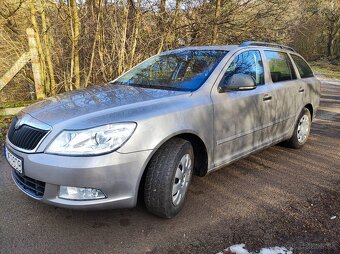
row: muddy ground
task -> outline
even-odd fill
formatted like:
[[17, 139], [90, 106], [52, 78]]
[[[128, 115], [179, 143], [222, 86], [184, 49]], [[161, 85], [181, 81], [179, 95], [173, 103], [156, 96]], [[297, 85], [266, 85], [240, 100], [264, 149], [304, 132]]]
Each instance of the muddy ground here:
[[324, 82], [322, 86], [322, 97], [321, 106], [312, 128], [312, 132], [308, 142], [301, 150], [293, 150], [278, 145], [250, 156], [203, 178], [195, 177], [191, 186], [187, 202], [183, 210], [176, 218], [169, 220], [161, 219], [147, 213], [143, 207], [132, 209], [90, 212], [67, 210], [42, 204], [26, 196], [17, 189], [10, 178], [11, 170], [3, 158], [0, 159], [0, 253], [196, 253], [216, 253], [234, 244], [245, 243], [249, 251], [256, 251], [263, 247], [280, 246], [293, 249], [293, 253], [340, 253], [340, 84]]

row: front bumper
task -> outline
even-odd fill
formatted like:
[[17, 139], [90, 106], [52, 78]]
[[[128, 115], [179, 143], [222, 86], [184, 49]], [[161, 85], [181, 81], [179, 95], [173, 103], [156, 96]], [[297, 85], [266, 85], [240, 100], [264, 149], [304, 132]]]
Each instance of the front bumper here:
[[[147, 163], [149, 157], [152, 151], [150, 150], [124, 154], [116, 152], [99, 156], [79, 157], [73, 157], [39, 153], [29, 154], [18, 151], [6, 143], [6, 149], [8, 149], [14, 154], [22, 158], [23, 160], [24, 175], [32, 179], [40, 181], [45, 183], [45, 189], [41, 198], [34, 197], [24, 190], [18, 183], [13, 174], [13, 179], [16, 184], [23, 192], [32, 197], [45, 203], [67, 208], [86, 209], [126, 208], [135, 207], [137, 200], [139, 183]], [[62, 199], [58, 197], [60, 186], [87, 187], [98, 189], [105, 193], [106, 199], [80, 201]]]

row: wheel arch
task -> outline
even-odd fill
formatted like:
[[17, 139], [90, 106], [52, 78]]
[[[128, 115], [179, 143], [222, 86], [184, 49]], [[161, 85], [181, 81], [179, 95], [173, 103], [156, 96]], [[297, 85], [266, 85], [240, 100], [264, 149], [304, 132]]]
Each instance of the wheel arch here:
[[185, 130], [187, 131], [178, 132], [168, 137], [158, 144], [153, 151], [149, 156], [146, 163], [141, 177], [138, 184], [137, 202], [143, 202], [145, 178], [148, 168], [149, 163], [157, 150], [170, 140], [174, 138], [180, 138], [189, 141], [192, 145], [194, 152], [194, 174], [202, 177], [206, 175], [208, 170], [208, 154], [207, 147], [203, 140], [197, 134], [192, 131]]
[[307, 108], [309, 111], [311, 115], [312, 121], [314, 116], [313, 113], [314, 115], [314, 110], [312, 105], [313, 104], [309, 103], [305, 105], [304, 108]]

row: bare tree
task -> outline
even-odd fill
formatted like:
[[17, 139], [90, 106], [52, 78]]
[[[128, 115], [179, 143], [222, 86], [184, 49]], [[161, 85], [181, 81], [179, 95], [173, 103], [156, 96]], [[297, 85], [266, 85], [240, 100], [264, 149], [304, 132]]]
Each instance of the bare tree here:
[[[133, 9], [135, 9], [134, 13], [133, 24], [133, 28], [132, 37], [131, 42], [132, 40], [132, 45], [130, 51], [130, 60], [128, 66], [128, 68], [131, 68], [133, 66], [134, 62], [135, 54], [138, 41], [139, 33], [139, 24], [141, 12], [140, 7], [141, 9], [141, 0], [137, 0], [137, 6]], [[130, 0], [130, 5], [133, 6], [134, 6], [133, 0]]]
[[32, 0], [30, 0], [29, 4], [30, 6], [31, 23], [33, 27], [36, 42], [36, 46], [38, 53], [38, 59], [40, 62], [40, 69], [41, 67], [40, 73], [42, 84], [44, 87], [45, 92], [49, 89], [48, 85], [50, 84], [49, 83], [44, 81], [46, 81], [45, 70], [45, 63], [44, 59], [45, 59], [43, 48], [41, 41], [40, 34], [40, 29], [37, 20], [37, 10], [36, 1]]
[[[263, 40], [291, 44], [297, 47], [307, 58], [316, 59], [324, 56], [335, 57], [340, 54], [340, 41], [339, 0], [245, 0], [241, 1], [229, 0], [160, 0], [156, 1], [144, 0], [85, 0], [81, 1], [71, 0], [63, 1], [41, 0], [2, 0], [0, 7], [0, 75], [4, 75], [27, 49], [26, 27], [34, 28], [42, 79], [41, 83], [44, 91], [49, 95], [111, 80], [142, 60], [156, 53], [186, 45], [237, 44], [246, 40]], [[13, 91], [12, 99], [19, 89], [27, 93], [22, 84], [33, 84], [32, 68], [24, 67], [6, 87], [11, 86]], [[31, 21], [28, 25], [25, 21], [28, 17]]]
[[214, 44], [216, 44], [218, 33], [218, 23], [220, 18], [221, 8], [221, 0], [216, 0], [215, 5], [215, 14], [213, 24], [213, 28], [212, 39], [211, 43]]
[[74, 72], [75, 82], [74, 84], [76, 89], [80, 89], [80, 68], [79, 49], [79, 45], [80, 27], [80, 23], [78, 13], [77, 4], [76, 0], [69, 0], [70, 11], [72, 19], [71, 18], [72, 26], [72, 44]]
[[38, 1], [41, 19], [42, 29], [44, 45], [44, 49], [48, 70], [48, 76], [49, 86], [48, 88], [46, 87], [47, 92], [52, 95], [56, 95], [56, 86], [54, 74], [54, 69], [52, 61], [51, 53], [52, 43], [52, 36], [50, 30], [49, 20], [47, 15], [46, 14], [47, 9], [46, 6], [46, 2], [41, 0]]
[[340, 43], [340, 42], [336, 40], [339, 40], [340, 36], [340, 1], [336, 0], [332, 0], [329, 2], [330, 1], [325, 1], [322, 6], [321, 9], [321, 13], [324, 15], [326, 23], [327, 33], [327, 54], [329, 57], [333, 57], [336, 49], [340, 46], [336, 45], [336, 42]]
[[117, 62], [118, 67], [117, 74], [120, 75], [124, 70], [126, 47], [127, 32], [128, 24], [128, 18], [129, 6], [124, 0], [122, 1], [123, 17], [123, 22], [121, 32], [121, 36], [120, 47], [118, 55], [118, 64]]

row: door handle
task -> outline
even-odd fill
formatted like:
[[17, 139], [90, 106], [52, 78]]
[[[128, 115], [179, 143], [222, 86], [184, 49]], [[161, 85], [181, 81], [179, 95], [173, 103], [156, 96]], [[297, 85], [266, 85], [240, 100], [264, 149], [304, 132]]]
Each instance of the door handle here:
[[265, 96], [264, 94], [263, 101], [268, 101], [272, 99], [272, 96], [268, 94], [266, 94]]
[[304, 88], [300, 87], [298, 91], [299, 93], [303, 93], [304, 92]]

